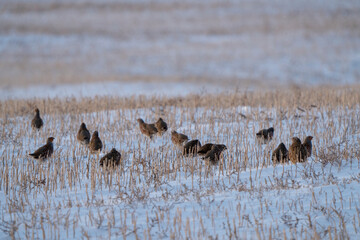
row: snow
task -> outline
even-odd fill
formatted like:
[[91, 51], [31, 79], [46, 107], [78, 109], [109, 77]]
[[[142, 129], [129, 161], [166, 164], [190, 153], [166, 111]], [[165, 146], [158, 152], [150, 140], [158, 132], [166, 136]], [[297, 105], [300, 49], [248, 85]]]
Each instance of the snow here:
[[52, 5], [50, 1], [34, 1], [33, 5], [19, 2], [19, 6], [8, 3], [0, 18], [1, 26], [7, 30], [0, 32], [0, 79], [8, 85], [18, 82], [30, 85], [34, 83], [83, 82], [90, 76], [97, 80], [110, 79], [121, 80], [123, 76], [129, 76], [141, 80], [141, 76], [148, 76], [165, 81], [174, 78], [201, 78], [241, 84], [253, 79], [265, 83], [284, 85], [288, 83], [307, 84], [348, 84], [357, 83], [360, 74], [359, 61], [360, 43], [357, 14], [360, 7], [359, 1], [328, 1], [325, 6], [322, 1], [286, 1], [282, 0], [270, 3], [264, 0], [254, 1], [243, 0], [220, 3], [213, 1], [184, 2], [178, 5], [160, 1], [154, 1], [153, 5], [140, 2], [129, 4], [109, 1], [109, 7], [104, 3], [96, 1], [82, 1], [78, 4], [67, 1]]
[[[245, 106], [220, 110], [227, 119], [215, 118], [220, 113], [199, 108], [194, 115], [195, 122], [183, 115], [183, 108], [164, 108], [170, 128], [166, 134], [151, 141], [140, 134], [136, 123], [131, 123], [131, 119], [141, 116], [147, 121], [155, 121], [152, 109], [132, 109], [108, 111], [77, 116], [65, 116], [60, 117], [44, 115], [45, 127], [40, 133], [33, 133], [26, 125], [27, 117], [20, 117], [10, 122], [6, 129], [7, 138], [1, 145], [3, 163], [11, 169], [18, 167], [20, 175], [24, 173], [33, 180], [45, 178], [49, 186], [30, 183], [24, 188], [24, 182], [10, 179], [12, 188], [6, 193], [5, 187], [0, 190], [1, 229], [13, 220], [18, 228], [14, 237], [23, 238], [33, 233], [40, 238], [76, 239], [86, 236], [93, 238], [121, 238], [134, 239], [155, 238], [159, 239], [178, 238], [262, 238], [284, 238], [284, 234], [292, 238], [308, 238], [317, 234], [322, 238], [334, 237], [335, 231], [352, 239], [359, 239], [358, 225], [360, 220], [358, 216], [360, 179], [359, 162], [351, 151], [346, 159], [341, 159], [335, 164], [322, 164], [317, 154], [329, 145], [318, 136], [325, 136], [322, 124], [327, 125], [333, 120], [334, 131], [340, 133], [332, 139], [332, 144], [340, 143], [345, 137], [347, 149], [358, 146], [359, 132], [354, 130], [346, 116], [359, 114], [360, 109], [334, 110], [331, 114], [333, 119], [321, 117], [330, 114], [327, 109], [312, 110], [311, 116], [279, 120], [275, 109], [253, 108]], [[75, 141], [77, 126], [70, 124], [85, 119], [90, 130], [99, 130], [107, 151], [114, 147], [121, 151], [124, 160], [118, 171], [109, 176], [104, 172], [97, 176], [96, 187], [91, 189], [92, 183], [86, 172], [89, 163], [90, 173], [97, 164], [97, 156], [89, 156], [86, 150]], [[189, 135], [191, 139], [198, 138], [203, 144], [209, 141], [224, 143], [229, 147], [224, 156], [224, 166], [210, 166], [198, 157], [184, 158], [170, 140], [170, 129], [176, 129]], [[303, 164], [288, 164], [273, 166], [270, 159], [270, 152], [282, 140], [287, 147], [293, 133], [289, 130], [293, 124], [304, 130], [295, 134], [302, 137], [311, 134], [315, 136], [313, 157]], [[55, 156], [42, 164], [26, 157], [27, 153], [43, 143], [48, 135], [55, 135]], [[263, 123], [262, 116], [263, 112], [272, 117], [275, 130], [274, 139], [267, 145], [257, 145], [253, 136]], [[249, 121], [241, 121], [240, 113], [259, 117]], [[309, 125], [307, 117], [319, 116], [318, 124]], [[27, 173], [27, 169], [38, 169], [36, 174]], [[4, 231], [0, 231], [0, 239], [9, 235]], [[13, 202], [15, 198], [26, 203], [22, 206], [21, 202]], [[108, 178], [113, 180], [111, 184], [106, 184]], [[344, 149], [346, 145], [340, 144], [340, 149]], [[78, 174], [79, 180], [74, 175], [75, 170]], [[75, 178], [70, 185], [70, 177]]]
[[[286, 119], [282, 119], [277, 109], [255, 108], [247, 106], [219, 109], [169, 107], [144, 109], [122, 109], [84, 114], [42, 115], [45, 125], [41, 132], [33, 132], [29, 126], [30, 116], [1, 119], [0, 159], [0, 239], [18, 238], [71, 239], [87, 238], [98, 239], [306, 239], [310, 238], [331, 239], [360, 239], [360, 174], [359, 151], [360, 137], [359, 124], [360, 108], [314, 108], [304, 113], [286, 113]], [[305, 0], [291, 1], [229, 1], [222, 3], [215, 1], [188, 1], [173, 5], [169, 1], [155, 0], [154, 6], [142, 0], [127, 1], [130, 5], [111, 0], [101, 1], [96, 0], [74, 3], [68, 0], [57, 1], [58, 5], [46, 0], [16, 0], [5, 3], [0, 20], [0, 104], [5, 104], [8, 99], [58, 98], [106, 96], [185, 96], [193, 93], [206, 94], [232, 91], [236, 87], [263, 87], [263, 83], [283, 85], [289, 83], [304, 84], [350, 84], [358, 82], [360, 74], [360, 42], [358, 25], [360, 2], [356, 0], [340, 1]], [[212, 166], [198, 157], [183, 157], [180, 150], [171, 143], [170, 132], [174, 129], [202, 142], [225, 143], [228, 149], [223, 156], [223, 164]], [[271, 165], [271, 151], [282, 141], [288, 148], [292, 135], [302, 138], [313, 135], [314, 154], [306, 163]], [[98, 130], [105, 146], [100, 156], [89, 155], [87, 149], [76, 142], [76, 131], [83, 120], [91, 132]], [[147, 122], [155, 122], [160, 115], [169, 125], [168, 133], [150, 140], [141, 135], [135, 120], [140, 116]], [[114, 173], [109, 173], [98, 168], [98, 159], [114, 147], [122, 153], [122, 164]], [[55, 136], [55, 154], [43, 164], [28, 157], [28, 153], [43, 145], [49, 136]], [[258, 145], [253, 137], [258, 130], [270, 126], [275, 128], [275, 138], [267, 145]], [[321, 154], [332, 154], [333, 162], [325, 162]], [[244, 86], [242, 80], [255, 84]]]
[[160, 96], [183, 96], [194, 93], [213, 93], [228, 90], [228, 87], [222, 85], [207, 83], [200, 83], [160, 82], [114, 82], [110, 81], [108, 82], [89, 83], [71, 84], [36, 85], [23, 88], [17, 87], [0, 88], [0, 100], [19, 99], [44, 98], [64, 98], [73, 97], [80, 98], [84, 97], [107, 96], [115, 96], [124, 97], [144, 95], [147, 96], [153, 95]]

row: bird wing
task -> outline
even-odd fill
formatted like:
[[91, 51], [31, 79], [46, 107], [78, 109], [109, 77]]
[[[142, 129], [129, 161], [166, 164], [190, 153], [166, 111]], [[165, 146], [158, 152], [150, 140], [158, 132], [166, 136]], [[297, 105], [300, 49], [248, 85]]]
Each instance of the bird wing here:
[[89, 131], [84, 130], [80, 129], [82, 130], [79, 130], [77, 135], [77, 139], [81, 141], [86, 140], [90, 140], [90, 135]]
[[35, 117], [32, 121], [32, 124], [31, 122], [32, 127], [40, 128], [43, 124], [43, 122], [41, 118], [39, 118]]
[[147, 124], [147, 128], [151, 135], [152, 134], [159, 132], [158, 131], [154, 124]]
[[199, 154], [205, 154], [210, 151], [213, 145], [214, 144], [209, 143], [207, 144], [206, 144], [200, 147], [200, 149], [198, 151]]
[[46, 145], [43, 146], [37, 149], [34, 153], [33, 153], [29, 155], [36, 157], [34, 158], [38, 158], [41, 157], [39, 158], [47, 157], [47, 155], [51, 154], [51, 150], [50, 146], [46, 144]]

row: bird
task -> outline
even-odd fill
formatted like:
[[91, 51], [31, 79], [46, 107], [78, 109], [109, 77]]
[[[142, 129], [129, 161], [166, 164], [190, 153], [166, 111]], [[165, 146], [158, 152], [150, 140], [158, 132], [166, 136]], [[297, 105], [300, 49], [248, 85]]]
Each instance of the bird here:
[[215, 144], [209, 143], [206, 144], [201, 146], [198, 151], [197, 153], [201, 156], [205, 156], [207, 153], [208, 152], [213, 148], [211, 147]]
[[154, 134], [157, 134], [158, 131], [154, 124], [148, 124], [143, 121], [144, 120], [140, 118], [136, 120], [138, 121], [141, 133], [147, 136], [148, 136], [151, 140]]
[[297, 137], [293, 137], [292, 139], [292, 143], [289, 148], [289, 157], [291, 162], [295, 164], [295, 163], [300, 162], [305, 162], [307, 159], [307, 155], [306, 148], [301, 144], [301, 140]]
[[112, 150], [101, 158], [100, 161], [100, 166], [112, 167], [120, 165], [121, 155], [115, 148], [112, 148]]
[[159, 118], [157, 122], [156, 121], [155, 126], [157, 130], [159, 135], [162, 135], [166, 132], [168, 128], [166, 122], [162, 120], [164, 119], [160, 118]]
[[81, 123], [80, 129], [78, 131], [77, 135], [77, 139], [81, 144], [85, 144], [85, 145], [89, 144], [90, 140], [90, 133], [86, 127], [85, 123]]
[[52, 155], [54, 150], [53, 145], [53, 143], [54, 137], [49, 137], [46, 144], [39, 148], [34, 152], [29, 154], [31, 156], [35, 159], [44, 160], [51, 156]]
[[184, 135], [186, 134], [179, 133], [174, 130], [171, 133], [171, 138], [172, 142], [176, 145], [181, 146], [186, 142], [189, 140], [188, 136]]
[[211, 161], [210, 162], [210, 163], [215, 164], [220, 160], [221, 153], [225, 150], [227, 149], [226, 145], [222, 144], [215, 144], [210, 148], [212, 149], [205, 154], [205, 155], [202, 159]]
[[264, 144], [270, 141], [271, 140], [272, 140], [274, 132], [274, 128], [272, 127], [271, 127], [267, 129], [264, 129], [260, 130], [257, 134], [256, 132], [256, 137], [259, 141], [259, 142]]
[[289, 161], [288, 151], [284, 144], [284, 143], [281, 142], [278, 146], [273, 152], [272, 155], [272, 159], [273, 163], [284, 163]]
[[311, 140], [313, 139], [313, 136], [307, 136], [304, 140], [303, 145], [305, 148], [307, 152], [307, 157], [311, 157], [312, 153], [312, 144]]
[[33, 119], [32, 118], [31, 126], [34, 130], [35, 129], [39, 130], [43, 125], [43, 121], [40, 116], [40, 112], [38, 108], [36, 108], [35, 111], [35, 115]]
[[197, 139], [189, 141], [184, 145], [183, 150], [183, 155], [187, 156], [190, 155], [194, 156], [196, 155], [198, 150], [201, 146], [201, 142]]
[[103, 145], [101, 139], [99, 137], [98, 131], [94, 131], [94, 133], [93, 133], [89, 144], [89, 148], [91, 152], [92, 153], [101, 152]]

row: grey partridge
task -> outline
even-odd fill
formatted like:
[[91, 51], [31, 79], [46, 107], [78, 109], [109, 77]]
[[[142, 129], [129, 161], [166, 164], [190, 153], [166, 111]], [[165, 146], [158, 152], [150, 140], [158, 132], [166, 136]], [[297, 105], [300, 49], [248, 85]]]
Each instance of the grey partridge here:
[[313, 138], [312, 136], [307, 136], [304, 140], [303, 145], [305, 148], [307, 152], [307, 157], [311, 157], [312, 153], [312, 142], [311, 142]]
[[171, 133], [171, 139], [174, 144], [179, 146], [183, 146], [184, 143], [188, 141], [188, 136], [184, 135], [186, 134], [179, 133], [174, 130]]
[[141, 133], [147, 136], [148, 136], [151, 140], [154, 134], [157, 134], [158, 131], [154, 124], [148, 124], [143, 121], [144, 120], [140, 118], [136, 120], [138, 121]]
[[217, 163], [220, 159], [221, 153], [225, 150], [227, 149], [226, 145], [222, 144], [214, 144], [211, 149], [211, 150], [207, 152], [205, 156], [203, 158], [204, 160], [208, 160], [213, 164]]
[[288, 151], [284, 143], [280, 143], [277, 148], [273, 151], [272, 156], [272, 160], [274, 164], [279, 163], [284, 163], [289, 161], [288, 152]]
[[112, 167], [120, 165], [121, 155], [114, 147], [110, 152], [103, 156], [100, 160], [100, 166]]
[[307, 159], [307, 155], [306, 148], [301, 144], [301, 140], [299, 138], [295, 137], [292, 138], [292, 143], [289, 148], [289, 157], [291, 162], [295, 164], [296, 163], [301, 162], [305, 162]]
[[35, 129], [39, 130], [43, 125], [43, 121], [40, 116], [40, 112], [38, 108], [36, 108], [35, 111], [35, 115], [33, 119], [32, 118], [31, 126], [34, 130]]
[[198, 150], [201, 146], [201, 142], [197, 139], [193, 140], [192, 140], [186, 143], [183, 148], [183, 155], [187, 156], [190, 155], [194, 156], [196, 155]]
[[201, 156], [205, 156], [207, 153], [208, 152], [213, 148], [211, 147], [215, 144], [209, 143], [206, 144], [201, 146], [198, 151], [197, 153]]
[[46, 144], [39, 148], [34, 152], [29, 154], [31, 156], [35, 159], [44, 160], [51, 156], [52, 155], [54, 150], [53, 145], [53, 143], [54, 137], [49, 137]]
[[80, 129], [78, 131], [77, 135], [77, 139], [80, 143], [85, 145], [89, 144], [90, 140], [90, 133], [87, 128], [85, 124], [86, 123], [81, 123]]
[[274, 132], [274, 128], [273, 127], [269, 127], [271, 128], [265, 129], [260, 130], [257, 134], [256, 132], [256, 137], [259, 142], [264, 144], [267, 143], [272, 140]]
[[101, 139], [99, 137], [98, 131], [94, 131], [93, 135], [92, 136], [89, 144], [89, 148], [91, 153], [96, 153], [101, 152], [103, 145]]
[[156, 121], [155, 126], [157, 130], [159, 135], [163, 135], [167, 130], [168, 129], [167, 124], [162, 118], [159, 118], [157, 122]]

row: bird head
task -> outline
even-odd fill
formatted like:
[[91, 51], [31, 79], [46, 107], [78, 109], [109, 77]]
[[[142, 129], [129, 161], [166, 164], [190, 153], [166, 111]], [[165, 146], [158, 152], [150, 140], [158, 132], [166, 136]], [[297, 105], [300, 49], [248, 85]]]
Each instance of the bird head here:
[[292, 137], [292, 142], [293, 144], [297, 144], [300, 145], [301, 144], [301, 140], [297, 137]]
[[50, 137], [47, 139], [47, 143], [48, 142], [52, 143], [55, 138], [54, 137]]
[[223, 151], [227, 149], [226, 145], [224, 144], [220, 144], [220, 148], [222, 152]]
[[280, 149], [286, 149], [285, 145], [283, 145], [285, 144], [281, 142], [278, 147]]
[[216, 144], [211, 148], [214, 148], [215, 150], [215, 148], [219, 150], [219, 151], [223, 151], [227, 149], [226, 145], [222, 144]]
[[143, 119], [139, 118], [138, 120], [137, 118], [137, 122], [141, 124], [144, 123]]
[[98, 131], [94, 131], [93, 135], [94, 137], [98, 137]]
[[305, 142], [311, 142], [311, 141], [313, 138], [313, 136], [307, 136], [304, 141]]
[[268, 134], [270, 138], [272, 138], [274, 134], [274, 129], [275, 128], [271, 127], [267, 130], [268, 132]]
[[221, 148], [224, 150], [227, 150], [227, 146], [223, 144], [221, 144]]
[[82, 129], [86, 129], [86, 124], [83, 122], [82, 121], [80, 128]]

